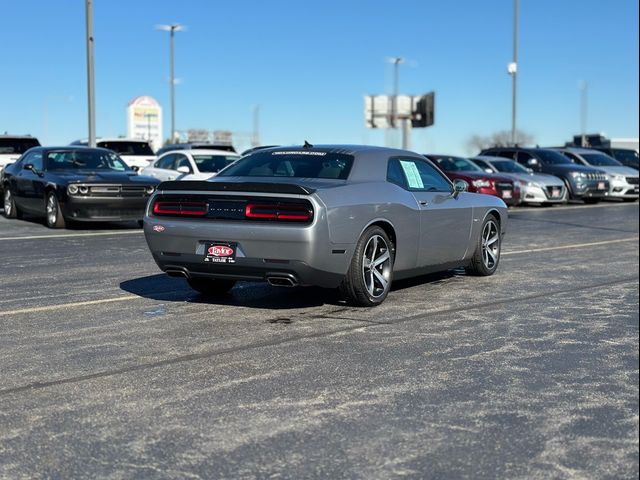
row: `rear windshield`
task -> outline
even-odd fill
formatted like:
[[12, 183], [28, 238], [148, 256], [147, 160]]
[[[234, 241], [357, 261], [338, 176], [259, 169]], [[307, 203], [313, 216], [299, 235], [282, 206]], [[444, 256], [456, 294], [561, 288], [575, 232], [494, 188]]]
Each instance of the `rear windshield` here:
[[98, 147], [109, 149], [121, 155], [142, 156], [152, 156], [154, 155], [153, 151], [147, 142], [111, 141], [102, 141], [97, 144]]
[[234, 155], [216, 155], [194, 154], [193, 157], [198, 169], [202, 173], [216, 173], [234, 162], [241, 157]]
[[223, 171], [219, 176], [273, 177], [286, 177], [332, 179], [347, 179], [354, 160], [352, 155], [311, 150], [303, 150], [281, 151], [258, 151], [243, 158]]
[[14, 138], [16, 139], [8, 138], [0, 138], [0, 154], [22, 154], [32, 147], [41, 146], [37, 139], [33, 138], [25, 139]]
[[50, 171], [53, 170], [70, 170], [95, 171], [115, 171], [119, 172], [132, 171], [114, 152], [92, 150], [88, 149], [86, 150], [54, 151], [46, 154], [46, 169]]

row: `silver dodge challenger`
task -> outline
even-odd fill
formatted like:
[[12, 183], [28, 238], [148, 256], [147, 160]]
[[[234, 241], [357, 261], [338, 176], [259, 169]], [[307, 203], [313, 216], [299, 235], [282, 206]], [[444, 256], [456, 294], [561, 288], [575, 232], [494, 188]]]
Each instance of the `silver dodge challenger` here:
[[347, 302], [357, 306], [377, 306], [385, 300], [393, 280], [464, 266], [470, 275], [491, 276], [498, 267], [502, 241], [507, 221], [507, 206], [497, 197], [466, 192], [465, 181], [451, 182], [430, 160], [411, 151], [369, 146], [335, 145], [313, 146], [305, 142], [302, 147], [279, 147], [257, 150], [224, 169], [209, 181], [163, 182], [150, 199], [144, 220], [144, 233], [156, 263], [166, 274], [185, 278], [191, 287], [204, 295], [219, 295], [228, 292], [237, 281], [266, 281], [275, 286], [312, 285], [339, 289]]

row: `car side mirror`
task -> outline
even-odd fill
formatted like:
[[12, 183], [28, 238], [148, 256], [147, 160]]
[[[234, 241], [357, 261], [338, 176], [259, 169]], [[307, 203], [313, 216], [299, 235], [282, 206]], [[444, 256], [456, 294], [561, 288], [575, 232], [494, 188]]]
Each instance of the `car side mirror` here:
[[493, 173], [493, 170], [489, 168], [485, 168], [484, 171], [487, 173]]
[[34, 165], [30, 163], [28, 163], [23, 166], [23, 170], [35, 171], [34, 170]]
[[526, 169], [528, 173], [534, 173], [534, 170], [532, 168], [528, 168]]
[[453, 183], [454, 191], [453, 196], [457, 197], [459, 193], [468, 191], [469, 185], [466, 181], [460, 179], [456, 179]]
[[185, 166], [181, 166], [177, 168], [177, 172], [184, 174], [188, 174], [192, 172], [191, 171], [189, 167]]

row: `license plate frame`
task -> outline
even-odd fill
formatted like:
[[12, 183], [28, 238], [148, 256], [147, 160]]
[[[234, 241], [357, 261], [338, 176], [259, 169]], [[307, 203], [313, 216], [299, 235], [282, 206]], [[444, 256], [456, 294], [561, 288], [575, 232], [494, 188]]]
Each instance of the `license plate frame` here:
[[237, 255], [238, 246], [237, 242], [204, 241], [205, 246], [203, 258], [203, 263], [214, 264], [235, 264]]
[[598, 182], [597, 187], [598, 190], [604, 190], [606, 189], [606, 185], [605, 182]]

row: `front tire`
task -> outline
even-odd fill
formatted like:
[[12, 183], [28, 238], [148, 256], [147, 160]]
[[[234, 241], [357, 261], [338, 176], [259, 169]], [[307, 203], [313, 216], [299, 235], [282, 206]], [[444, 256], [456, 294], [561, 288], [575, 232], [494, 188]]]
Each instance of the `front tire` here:
[[211, 297], [220, 296], [227, 293], [232, 289], [236, 282], [232, 280], [226, 280], [202, 278], [188, 278], [187, 282], [191, 288], [197, 291], [204, 296]]
[[59, 202], [54, 192], [49, 192], [46, 197], [46, 221], [47, 227], [57, 229], [66, 227], [66, 222], [61, 210]]
[[22, 212], [16, 207], [15, 201], [11, 192], [8, 185], [4, 188], [3, 201], [3, 213], [6, 218], [14, 219], [18, 219], [22, 218]]
[[393, 268], [395, 253], [392, 243], [384, 230], [377, 226], [372, 226], [365, 231], [357, 244], [348, 272], [339, 288], [342, 295], [348, 303], [355, 306], [368, 307], [380, 305], [386, 298], [390, 290], [393, 274]]
[[502, 236], [499, 223], [497, 219], [494, 215], [488, 215], [482, 226], [481, 233], [477, 243], [476, 250], [472, 258], [471, 263], [466, 269], [468, 274], [476, 276], [489, 276], [494, 274], [498, 267], [500, 259], [501, 245]]

